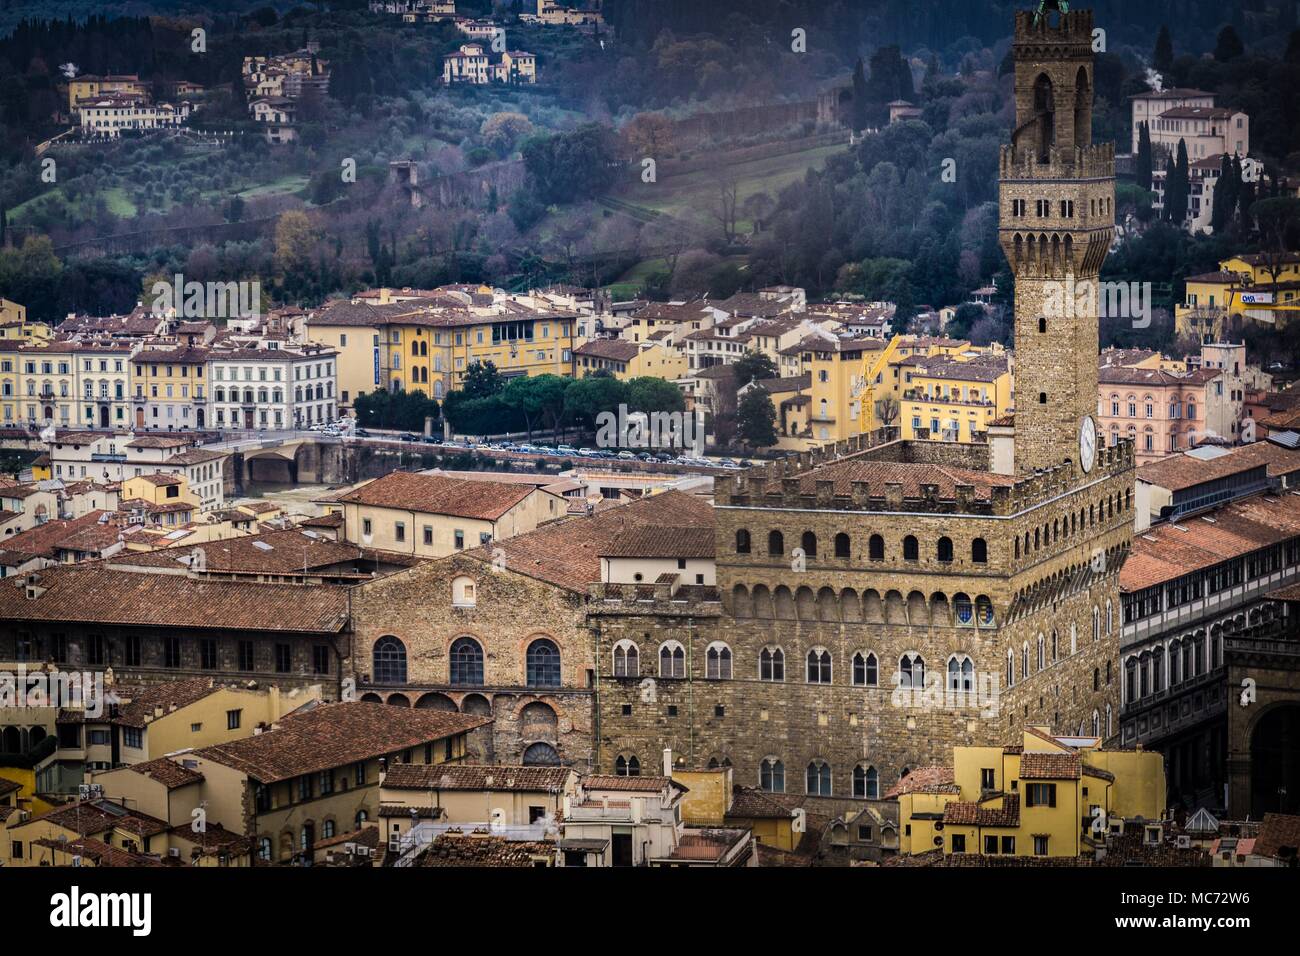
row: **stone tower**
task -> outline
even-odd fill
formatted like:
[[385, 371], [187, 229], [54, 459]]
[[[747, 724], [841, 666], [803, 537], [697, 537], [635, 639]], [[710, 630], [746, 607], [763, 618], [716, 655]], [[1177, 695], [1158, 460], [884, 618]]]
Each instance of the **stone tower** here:
[[1098, 275], [1113, 235], [1114, 153], [1112, 144], [1092, 145], [1091, 128], [1093, 90], [1092, 11], [1052, 14], [1036, 23], [1030, 11], [1016, 13], [1014, 40], [1016, 122], [1011, 144], [1002, 148], [1000, 160], [1000, 241], [1015, 278], [1016, 415], [1015, 420], [1015, 462], [1020, 473], [1049, 468], [1069, 459], [1081, 476], [1081, 432], [1091, 429], [1094, 444], [1101, 441], [1092, 418], [1097, 405]]

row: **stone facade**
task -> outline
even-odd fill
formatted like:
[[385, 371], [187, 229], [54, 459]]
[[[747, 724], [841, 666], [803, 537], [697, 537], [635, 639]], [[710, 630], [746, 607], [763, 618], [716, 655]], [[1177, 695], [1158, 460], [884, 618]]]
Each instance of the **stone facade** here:
[[[585, 772], [592, 768], [593, 681], [589, 639], [581, 595], [493, 565], [476, 554], [461, 553], [362, 585], [353, 591], [353, 659], [350, 663], [359, 696], [401, 705], [452, 710], [494, 717], [491, 733], [470, 736], [471, 761], [510, 764], [557, 761]], [[560, 678], [557, 686], [530, 686], [527, 662], [528, 649], [540, 640], [552, 642], [559, 654]], [[463, 683], [452, 680], [451, 647], [462, 638], [471, 638], [481, 650], [482, 680]], [[402, 680], [386, 680], [374, 658], [377, 642], [396, 637], [405, 651]]]
[[[780, 761], [785, 790], [832, 802], [878, 796], [911, 767], [948, 762], [953, 745], [1017, 743], [1024, 724], [1047, 723], [1056, 731], [1110, 737], [1118, 731], [1119, 570], [1129, 550], [1133, 517], [1132, 444], [1098, 448], [1091, 470], [1080, 467], [1079, 436], [1084, 417], [1095, 413], [1098, 341], [1095, 284], [1113, 229], [1113, 149], [1091, 144], [1091, 14], [1083, 11], [1037, 26], [1026, 13], [1016, 19], [1017, 126], [1001, 160], [1003, 244], [1016, 276], [1018, 405], [1015, 425], [1018, 478], [990, 476], [987, 450], [895, 441], [892, 433], [863, 436], [803, 456], [793, 469], [784, 462], [715, 482], [717, 586], [720, 606], [617, 595], [593, 603], [599, 677], [599, 766], [608, 771], [635, 755], [642, 767], [668, 745], [690, 765], [731, 764], [740, 783], [765, 785]], [[625, 640], [638, 643], [638, 674], [615, 676], [615, 649]], [[684, 677], [664, 677], [663, 648], [674, 641], [685, 649]], [[709, 647], [729, 660], [729, 676], [708, 659]], [[779, 650], [784, 673], [772, 671]]]

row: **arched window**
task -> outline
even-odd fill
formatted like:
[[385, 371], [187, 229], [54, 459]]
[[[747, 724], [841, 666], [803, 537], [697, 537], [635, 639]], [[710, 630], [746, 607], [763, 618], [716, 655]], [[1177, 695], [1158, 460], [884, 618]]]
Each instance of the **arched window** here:
[[901, 657], [899, 665], [899, 687], [924, 688], [924, 661], [922, 657], [918, 655], [905, 655]]
[[736, 554], [749, 554], [751, 551], [751, 540], [748, 530], [741, 529], [736, 532]]
[[918, 559], [919, 551], [917, 539], [911, 535], [907, 535], [903, 541], [903, 556], [905, 560], [910, 560], [914, 561]]
[[953, 544], [950, 538], [944, 536], [937, 541], [936, 556], [939, 561], [947, 563], [952, 562], [953, 558]]
[[331, 838], [336, 835], [336, 825], [334, 820], [325, 820], [322, 825], [322, 837], [326, 839]]
[[1099, 668], [1094, 668], [1093, 677], [1093, 687], [1094, 691], [1099, 691], [1101, 684], [1101, 673]]
[[868, 556], [870, 560], [877, 561], [884, 560], [884, 541], [882, 536], [877, 534], [872, 534], [869, 540], [869, 549]]
[[1041, 671], [1045, 666], [1045, 637], [1041, 633], [1037, 636], [1036, 659], [1036, 670]]
[[619, 755], [615, 763], [616, 774], [620, 776], [640, 776], [640, 768], [639, 759], [634, 755], [625, 756]]
[[484, 682], [483, 652], [478, 642], [469, 637], [462, 637], [454, 641], [449, 651], [450, 667], [450, 683], [454, 685], [466, 685], [481, 686]]
[[624, 640], [617, 643], [613, 650], [613, 671], [615, 677], [639, 677], [639, 654], [637, 646], [630, 641]]
[[1094, 606], [1092, 614], [1092, 636], [1094, 641], [1098, 641], [1100, 637], [1100, 610]]
[[807, 683], [831, 684], [831, 657], [827, 649], [815, 648], [808, 652], [807, 659]]
[[373, 680], [378, 684], [404, 684], [407, 680], [407, 669], [406, 650], [402, 641], [390, 634], [380, 638], [373, 647]]
[[1054, 627], [1051, 633], [1051, 661], [1055, 662], [1059, 659], [1058, 654], [1059, 651], [1058, 632]]
[[732, 652], [726, 644], [721, 642], [714, 642], [708, 646], [706, 653], [706, 679], [727, 680], [732, 679]]
[[1108, 635], [1113, 633], [1113, 603], [1108, 598], [1106, 609], [1106, 632]]
[[561, 666], [559, 650], [550, 639], [537, 639], [529, 645], [526, 655], [526, 675], [527, 687], [558, 687], [561, 683]]
[[966, 691], [973, 691], [973, 662], [967, 656], [955, 656], [949, 659], [947, 667], [947, 685], [949, 690]]
[[[971, 560], [975, 563], [987, 563], [988, 558], [987, 543], [985, 539], [979, 537], [972, 539], [971, 548]], [[1017, 538], [1017, 552], [1016, 557], [1019, 557], [1018, 548], [1018, 536]]]
[[760, 788], [766, 792], [783, 793], [785, 789], [784, 766], [782, 761], [776, 758], [768, 757], [763, 760], [760, 766]]
[[1092, 715], [1091, 724], [1091, 735], [1095, 737], [1100, 737], [1100, 715], [1098, 711], [1094, 710]]
[[559, 754], [553, 746], [545, 742], [536, 742], [526, 748], [522, 757], [523, 766], [560, 766]]
[[1014, 655], [1012, 650], [1008, 649], [1007, 653], [1006, 672], [1006, 681], [1008, 686], [1014, 685]]
[[659, 653], [659, 677], [664, 678], [685, 678], [684, 650], [681, 644], [674, 641], [661, 645]]
[[809, 795], [826, 796], [831, 796], [831, 769], [829, 764], [820, 760], [816, 760], [809, 763], [806, 775], [806, 791]]
[[806, 557], [817, 557], [817, 539], [816, 534], [810, 531], [805, 531], [801, 537], [801, 546]]
[[863, 799], [879, 799], [879, 774], [873, 766], [859, 764], [854, 768], [853, 781], [853, 797]]
[[774, 530], [769, 533], [768, 540], [768, 553], [772, 556], [780, 556], [784, 554], [783, 534], [779, 531]]
[[265, 862], [270, 862], [272, 853], [272, 841], [270, 837], [264, 836], [259, 838], [258, 843], [258, 858]]
[[857, 686], [878, 686], [878, 665], [876, 656], [870, 652], [865, 655], [861, 652], [855, 652], [853, 659], [853, 683]]
[[784, 681], [784, 658], [783, 651], [779, 648], [764, 648], [760, 655], [760, 680], [767, 681]]
[[834, 554], [836, 558], [848, 558], [851, 554], [851, 542], [848, 534], [842, 532], [836, 534], [834, 540]]
[[1028, 642], [1023, 642], [1022, 647], [1021, 674], [1021, 680], [1027, 679], [1030, 673], [1029, 662], [1029, 649]]

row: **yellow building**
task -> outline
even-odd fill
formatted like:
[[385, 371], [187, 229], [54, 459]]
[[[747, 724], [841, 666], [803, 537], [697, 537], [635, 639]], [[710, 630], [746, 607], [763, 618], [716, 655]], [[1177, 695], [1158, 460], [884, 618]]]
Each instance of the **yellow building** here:
[[208, 366], [211, 353], [207, 348], [186, 346], [178, 348], [156, 348], [139, 351], [132, 360], [131, 379], [131, 400], [135, 428], [175, 429], [201, 429], [207, 427], [206, 412], [208, 397]]
[[918, 854], [942, 848], [944, 854], [962, 853], [995, 856], [1079, 857], [1104, 841], [1105, 834], [1122, 832], [1126, 826], [1153, 824], [1164, 814], [1166, 794], [1163, 756], [1153, 751], [1102, 751], [1099, 738], [1055, 736], [1042, 726], [1026, 726], [1021, 745], [1012, 747], [955, 747], [953, 753], [954, 767], [923, 767], [912, 771], [886, 796], [899, 802], [900, 854]]
[[640, 344], [624, 339], [596, 339], [579, 346], [574, 352], [574, 375], [579, 378], [591, 375], [600, 370], [607, 370], [617, 379], [625, 381], [640, 377], [654, 377], [671, 381], [688, 374], [688, 359], [674, 349], [669, 349], [661, 340]]
[[1218, 272], [1190, 276], [1186, 279], [1184, 301], [1175, 308], [1176, 333], [1196, 335], [1203, 341], [1220, 341], [1238, 335], [1244, 323], [1282, 324], [1294, 313], [1291, 309], [1276, 310], [1270, 306], [1300, 304], [1300, 253], [1287, 253], [1282, 255], [1260, 254], [1239, 255], [1220, 261]]
[[379, 389], [421, 391], [438, 400], [462, 385], [467, 369], [476, 362], [492, 361], [503, 377], [549, 374], [571, 376], [577, 311], [554, 309], [541, 296], [506, 295], [484, 287], [447, 287], [436, 290], [382, 290], [328, 303], [305, 320], [310, 340], [333, 347], [338, 353], [338, 384], [341, 407], [351, 409], [357, 396]]
[[985, 441], [990, 423], [1011, 411], [1013, 406], [1012, 374], [1008, 356], [1004, 354], [978, 354], [969, 358], [942, 355], [926, 358], [911, 358], [899, 363], [903, 388], [899, 419], [902, 438], [906, 440], [928, 439], [970, 443]]
[[139, 79], [138, 75], [108, 75], [104, 76], [82, 75], [68, 81], [68, 113], [75, 119], [79, 101], [111, 93], [144, 94], [149, 92], [148, 85]]
[[28, 322], [26, 307], [0, 296], [0, 342], [13, 341], [28, 344], [49, 340], [52, 334], [50, 326], [43, 322]]
[[367, 548], [432, 558], [486, 545], [534, 530], [542, 524], [567, 517], [568, 502], [562, 497], [530, 484], [458, 479], [432, 474], [394, 472], [321, 501], [327, 512], [344, 514], [344, 539]]

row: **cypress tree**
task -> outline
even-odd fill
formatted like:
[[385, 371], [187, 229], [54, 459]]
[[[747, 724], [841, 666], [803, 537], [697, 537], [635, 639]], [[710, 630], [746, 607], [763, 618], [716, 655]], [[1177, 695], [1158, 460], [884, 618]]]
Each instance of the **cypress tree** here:
[[1136, 184], [1141, 188], [1149, 191], [1152, 187], [1152, 177], [1153, 167], [1152, 146], [1149, 133], [1149, 127], [1145, 121], [1139, 124], [1139, 140], [1136, 161]]
[[1163, 73], [1168, 71], [1172, 68], [1174, 55], [1171, 37], [1167, 26], [1162, 25], [1157, 38], [1153, 56], [1153, 64], [1155, 69]]

